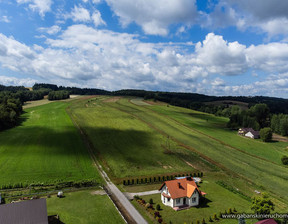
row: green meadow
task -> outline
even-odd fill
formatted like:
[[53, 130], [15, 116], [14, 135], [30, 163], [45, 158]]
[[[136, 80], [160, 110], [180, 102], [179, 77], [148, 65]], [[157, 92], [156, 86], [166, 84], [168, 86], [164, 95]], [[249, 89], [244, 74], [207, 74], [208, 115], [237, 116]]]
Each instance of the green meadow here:
[[77, 130], [64, 109], [70, 104], [66, 102], [54, 102], [48, 104], [27, 109], [21, 117], [22, 121], [21, 125], [5, 131], [0, 132], [0, 186], [7, 185], [23, 184], [24, 186], [33, 183], [40, 184], [38, 183], [51, 184], [64, 181], [78, 181], [92, 179], [98, 182], [102, 181], [96, 169], [93, 165], [89, 154]]
[[258, 140], [249, 139], [238, 136], [237, 132], [228, 130], [225, 126], [227, 119], [182, 108], [164, 105], [150, 105], [140, 104], [127, 98], [110, 101], [101, 97], [84, 102], [79, 101], [71, 106], [71, 110], [77, 121], [92, 141], [95, 151], [110, 174], [115, 177], [137, 177], [143, 175], [161, 174], [189, 170], [193, 173], [193, 169], [207, 172], [216, 172], [215, 166], [219, 168], [235, 179], [242, 179], [242, 185], [253, 185], [247, 195], [253, 195], [254, 190], [265, 191], [283, 202], [280, 207], [286, 210], [288, 197], [286, 191], [288, 187], [288, 169], [281, 164], [280, 159], [282, 155], [287, 154], [287, 149], [283, 143], [263, 143]]

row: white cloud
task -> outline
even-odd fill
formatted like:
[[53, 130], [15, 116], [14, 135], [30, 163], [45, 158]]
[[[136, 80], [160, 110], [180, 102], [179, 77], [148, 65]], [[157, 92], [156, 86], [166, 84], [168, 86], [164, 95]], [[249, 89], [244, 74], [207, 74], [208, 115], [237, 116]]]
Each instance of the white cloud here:
[[105, 21], [101, 18], [101, 14], [98, 10], [94, 10], [92, 17], [92, 19], [94, 23], [94, 24], [96, 27], [102, 25], [106, 25]]
[[19, 86], [32, 87], [37, 81], [33, 79], [29, 78], [24, 78], [26, 79], [21, 78], [11, 77], [4, 76], [0, 76], [0, 84], [7, 86]]
[[211, 33], [207, 35], [205, 40], [201, 44], [200, 42], [196, 44], [197, 64], [198, 64], [204, 67], [211, 73], [226, 75], [238, 75], [244, 73], [247, 69], [247, 64], [246, 60], [245, 51], [246, 46], [242, 45], [237, 42], [233, 42], [229, 43], [222, 38], [224, 37]]
[[[247, 47], [236, 42], [225, 41], [222, 36], [211, 33], [206, 36], [205, 40], [196, 44], [195, 48], [190, 42], [177, 44], [157, 43], [145, 43], [140, 41], [136, 35], [92, 28], [82, 24], [78, 24], [69, 27], [51, 38], [46, 39], [46, 48], [34, 44], [32, 48], [0, 33], [0, 63], [2, 67], [44, 79], [48, 82], [56, 82], [60, 85], [101, 88], [112, 90], [128, 88], [134, 88], [171, 91], [195, 91], [208, 94], [229, 95], [247, 95], [264, 94], [276, 90], [270, 94], [283, 93], [287, 93], [288, 66], [288, 43], [273, 43]], [[222, 77], [226, 75], [240, 75], [249, 70], [258, 73], [258, 82], [236, 86], [231, 86]], [[262, 73], [272, 74], [272, 72], [278, 75], [270, 75], [268, 79], [263, 80]], [[218, 74], [222, 75], [221, 79]], [[267, 87], [271, 84], [271, 88]]]
[[73, 9], [72, 10], [70, 15], [72, 20], [75, 22], [87, 22], [91, 20], [90, 13], [88, 10], [82, 7], [79, 7], [75, 5]]
[[287, 26], [288, 22], [288, 1], [278, 0], [252, 0], [240, 0], [242, 1], [234, 0], [221, 0], [214, 6], [214, 10], [210, 13], [206, 14], [206, 18], [202, 24], [202, 25], [217, 28], [215, 27], [220, 27], [235, 26], [239, 29], [243, 31], [248, 28], [256, 28], [268, 34], [269, 38], [279, 35], [288, 35], [288, 30]]
[[264, 44], [256, 46], [252, 45], [246, 50], [248, 65], [251, 67], [272, 73], [277, 72], [281, 73], [283, 72], [287, 72], [288, 70], [288, 44], [286, 43], [270, 43], [268, 44]]
[[61, 31], [61, 27], [58, 26], [58, 25], [54, 25], [50, 27], [41, 27], [37, 29], [41, 32], [49, 33], [47, 34], [51, 35], [54, 35], [60, 32]]
[[0, 22], [10, 23], [10, 21], [8, 17], [7, 16], [3, 16], [0, 18]]
[[65, 17], [64, 15], [65, 19], [71, 18], [74, 22], [93, 23], [94, 23], [95, 27], [102, 25], [106, 25], [105, 21], [102, 19], [100, 11], [96, 10], [98, 9], [93, 9], [93, 11], [91, 14], [89, 10], [81, 6], [77, 6], [75, 5], [70, 14], [66, 14]]
[[52, 0], [17, 0], [17, 3], [20, 4], [29, 4], [29, 7], [31, 10], [39, 12], [40, 16], [44, 17], [45, 13], [51, 11]]
[[134, 1], [124, 0], [106, 0], [106, 1], [114, 12], [119, 18], [121, 23], [124, 27], [134, 22], [141, 26], [146, 34], [161, 35], [166, 35], [169, 33], [168, 29], [169, 25], [174, 24], [183, 23], [187, 25], [193, 25], [198, 17], [197, 6], [196, 8], [195, 0], [156, 0], [158, 1], [150, 0], [138, 0]]

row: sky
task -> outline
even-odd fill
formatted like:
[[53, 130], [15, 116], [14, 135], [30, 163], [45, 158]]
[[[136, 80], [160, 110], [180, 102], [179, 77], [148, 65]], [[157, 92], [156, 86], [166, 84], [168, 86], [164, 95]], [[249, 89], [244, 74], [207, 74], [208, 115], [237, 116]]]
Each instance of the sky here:
[[188, 92], [212, 95], [253, 96], [258, 95], [288, 98], [288, 0], [141, 0], [0, 0], [0, 85], [18, 85], [30, 87], [37, 83], [48, 83], [66, 86], [97, 88], [108, 90], [133, 89], [140, 89], [158, 91]]

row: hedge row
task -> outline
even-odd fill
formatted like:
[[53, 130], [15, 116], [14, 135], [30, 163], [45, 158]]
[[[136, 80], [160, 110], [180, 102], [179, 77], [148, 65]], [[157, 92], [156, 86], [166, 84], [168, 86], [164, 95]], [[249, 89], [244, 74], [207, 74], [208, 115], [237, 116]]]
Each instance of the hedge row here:
[[56, 184], [38, 183], [34, 183], [30, 184], [26, 183], [6, 184], [0, 186], [0, 189], [4, 190], [7, 189], [28, 188], [26, 187], [44, 187], [51, 186], [51, 187], [55, 186], [56, 189], [60, 189], [70, 187], [74, 187], [78, 188], [83, 187], [100, 186], [98, 185], [100, 184], [93, 180], [85, 180], [83, 181], [76, 181], [58, 182], [54, 183]]
[[131, 179], [127, 179], [123, 180], [123, 185], [130, 185], [141, 184], [154, 183], [163, 182], [168, 180], [172, 180], [176, 178], [177, 177], [191, 176], [192, 177], [203, 177], [203, 172], [199, 173], [196, 173], [184, 174], [161, 176], [157, 176], [142, 178]]

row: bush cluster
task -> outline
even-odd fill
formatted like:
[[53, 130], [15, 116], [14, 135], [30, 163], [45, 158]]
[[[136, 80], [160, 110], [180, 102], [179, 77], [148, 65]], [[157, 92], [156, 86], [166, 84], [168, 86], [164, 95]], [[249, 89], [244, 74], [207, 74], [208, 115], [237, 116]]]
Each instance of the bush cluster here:
[[[156, 206], [156, 210], [153, 205], [153, 199], [151, 199], [150, 198], [149, 203], [148, 203], [140, 197], [136, 195], [135, 194], [134, 198], [141, 206], [145, 207], [146, 211], [147, 211], [155, 218], [158, 223], [160, 223], [164, 224], [163, 219], [160, 213], [160, 206], [158, 203]], [[150, 203], [151, 201], [152, 203]]]

